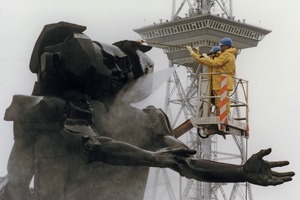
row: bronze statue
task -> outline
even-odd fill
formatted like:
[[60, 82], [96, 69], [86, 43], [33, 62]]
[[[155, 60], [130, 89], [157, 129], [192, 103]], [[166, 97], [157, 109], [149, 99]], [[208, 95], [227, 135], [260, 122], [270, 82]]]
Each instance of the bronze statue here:
[[[159, 109], [149, 106], [142, 110], [133, 107], [123, 97], [128, 87], [138, 79], [153, 72], [153, 62], [144, 54], [152, 48], [135, 41], [122, 41], [109, 45], [93, 41], [83, 33], [86, 27], [64, 22], [45, 25], [36, 43], [32, 55], [30, 66], [31, 71], [37, 74], [37, 81], [31, 96], [15, 95], [12, 104], [6, 111], [5, 119], [14, 122], [14, 132], [15, 142], [8, 164], [8, 175], [9, 181], [0, 198], [8, 200], [22, 199], [69, 200], [119, 199], [138, 200], [143, 199], [149, 168], [154, 167], [169, 168], [188, 178], [193, 178], [200, 181], [221, 182], [243, 182], [247, 181], [261, 186], [278, 185], [292, 180], [293, 172], [274, 172], [271, 168], [289, 165], [288, 161], [269, 162], [262, 159], [270, 153], [272, 149], [262, 150], [253, 156], [243, 165], [235, 165], [196, 159], [192, 157], [196, 152], [172, 136], [172, 130], [169, 124], [167, 116]], [[34, 176], [34, 188], [32, 193], [29, 189], [29, 183]]]

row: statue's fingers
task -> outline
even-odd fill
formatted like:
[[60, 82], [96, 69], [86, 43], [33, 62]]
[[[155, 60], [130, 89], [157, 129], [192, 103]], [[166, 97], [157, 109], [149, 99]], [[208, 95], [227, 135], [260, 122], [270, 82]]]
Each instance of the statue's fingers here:
[[274, 185], [274, 186], [282, 184], [286, 182], [292, 181], [292, 177], [288, 176], [284, 177], [269, 179], [268, 182], [270, 185]]
[[290, 178], [294, 176], [296, 174], [293, 172], [278, 172], [272, 171], [272, 176], [279, 177], [279, 178], [286, 177], [290, 177]]
[[190, 155], [193, 155], [197, 153], [197, 151], [192, 149], [188, 149], [186, 152]]
[[184, 157], [188, 157], [192, 155], [196, 154], [197, 151], [192, 149], [180, 148], [176, 149], [174, 149], [173, 152], [174, 153], [177, 155], [184, 156]]
[[261, 150], [256, 154], [259, 159], [261, 159], [265, 156], [270, 154], [272, 150], [271, 148], [267, 148], [269, 149], [265, 149]]
[[267, 185], [273, 185], [274, 186], [279, 185], [284, 183], [285, 182], [281, 179], [268, 179], [267, 183], [269, 184]]
[[177, 154], [178, 155], [185, 157], [190, 157], [190, 156], [195, 154], [196, 152], [197, 151], [193, 151], [187, 150], [189, 151], [184, 151]]
[[288, 176], [284, 177], [279, 178], [284, 182], [287, 182], [292, 181], [292, 177]]
[[277, 167], [281, 167], [289, 165], [289, 162], [287, 161], [276, 161], [274, 162], [269, 162], [269, 166], [272, 168]]

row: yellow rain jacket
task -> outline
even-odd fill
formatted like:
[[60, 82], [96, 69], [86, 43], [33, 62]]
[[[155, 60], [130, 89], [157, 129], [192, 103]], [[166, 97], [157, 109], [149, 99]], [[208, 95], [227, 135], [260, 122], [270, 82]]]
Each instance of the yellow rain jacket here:
[[[198, 62], [204, 65], [212, 68], [212, 73], [221, 73], [226, 74], [228, 75], [227, 80], [227, 90], [231, 91], [232, 89], [233, 91], [234, 83], [234, 77], [236, 69], [235, 60], [236, 55], [237, 53], [237, 49], [235, 48], [229, 48], [223, 52], [217, 57], [213, 58], [215, 59], [201, 57], [200, 59], [196, 53], [191, 55], [198, 61]], [[213, 75], [212, 78], [212, 90], [220, 90], [221, 88], [221, 75]]]

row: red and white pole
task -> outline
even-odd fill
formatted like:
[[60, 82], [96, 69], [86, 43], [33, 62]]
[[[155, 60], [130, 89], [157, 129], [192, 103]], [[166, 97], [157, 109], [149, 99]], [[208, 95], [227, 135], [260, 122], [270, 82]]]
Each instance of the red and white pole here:
[[226, 113], [227, 107], [227, 76], [226, 74], [221, 74], [221, 89], [220, 106], [220, 114], [219, 119], [220, 117], [220, 123], [224, 124], [228, 124], [227, 111]]

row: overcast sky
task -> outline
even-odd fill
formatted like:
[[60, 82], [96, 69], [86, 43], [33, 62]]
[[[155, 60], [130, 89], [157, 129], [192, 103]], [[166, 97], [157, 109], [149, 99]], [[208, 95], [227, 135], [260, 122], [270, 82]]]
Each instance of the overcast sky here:
[[[273, 153], [266, 159], [273, 160], [289, 160], [291, 164], [283, 169], [297, 171], [300, 167], [300, 161], [297, 154], [300, 150], [300, 133], [299, 129], [300, 109], [299, 103], [300, 69], [300, 20], [300, 1], [296, 0], [285, 1], [273, 0], [237, 0], [233, 2], [234, 14], [237, 19], [245, 19], [248, 23], [272, 30], [256, 48], [243, 50], [237, 61], [237, 70], [238, 76], [250, 81], [250, 126], [249, 155], [263, 148], [273, 147]], [[110, 43], [125, 39], [139, 39], [139, 37], [132, 29], [137, 28], [157, 22], [161, 19], [170, 19], [171, 13], [171, 0], [153, 0], [149, 1], [135, 0], [103, 0], [99, 1], [93, 0], [53, 0], [49, 1], [35, 0], [0, 0], [0, 37], [1, 41], [0, 68], [0, 116], [4, 116], [5, 110], [9, 105], [14, 94], [30, 94], [36, 77], [30, 72], [28, 66], [34, 43], [45, 24], [66, 21], [87, 26], [86, 34], [94, 40]], [[263, 187], [253, 186], [254, 200], [263, 200], [267, 199], [278, 200], [295, 200], [300, 198], [299, 189], [300, 181], [296, 173], [294, 181], [277, 187]], [[1, 131], [0, 148], [0, 176], [6, 174], [6, 165], [13, 141], [12, 123], [0, 120]], [[167, 67], [168, 60], [161, 50], [154, 49], [148, 55], [154, 60], [156, 67], [162, 69]], [[164, 99], [153, 102], [159, 106], [163, 105]], [[150, 97], [147, 103], [153, 103]]]

